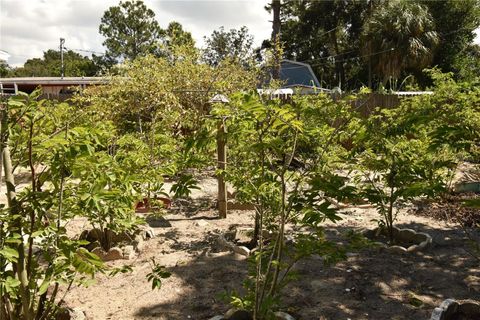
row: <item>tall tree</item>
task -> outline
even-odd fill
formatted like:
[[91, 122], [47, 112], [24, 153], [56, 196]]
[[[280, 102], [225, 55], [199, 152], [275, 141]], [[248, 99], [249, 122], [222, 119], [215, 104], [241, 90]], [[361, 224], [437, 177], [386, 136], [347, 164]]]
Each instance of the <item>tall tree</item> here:
[[11, 68], [5, 60], [1, 60], [0, 58], [0, 77], [4, 77], [8, 76], [11, 71]]
[[163, 33], [164, 38], [164, 42], [167, 48], [172, 48], [178, 46], [195, 47], [195, 42], [190, 32], [184, 30], [182, 25], [179, 22], [173, 21], [169, 23], [167, 29]]
[[384, 84], [389, 80], [398, 80], [404, 71], [419, 72], [432, 61], [434, 50], [438, 43], [438, 35], [435, 28], [433, 19], [426, 7], [417, 2], [402, 0], [391, 0], [385, 4], [377, 7], [364, 26], [362, 37], [363, 54], [372, 62], [374, 70]]
[[472, 53], [472, 45], [475, 38], [475, 30], [480, 27], [480, 0], [460, 0], [430, 1], [422, 0], [421, 3], [428, 7], [435, 23], [436, 29], [439, 34], [439, 45], [434, 55], [432, 64], [439, 67], [445, 72], [453, 72], [458, 75], [463, 74], [464, 70], [462, 61], [469, 58], [469, 54]]
[[359, 49], [359, 37], [368, 5], [368, 0], [347, 1], [341, 0], [319, 1], [303, 0], [299, 1], [285, 1], [282, 5], [282, 33], [281, 38], [284, 45], [285, 57], [309, 63], [324, 84], [329, 87], [340, 86], [344, 88], [351, 88], [359, 85], [358, 80], [362, 81], [364, 74], [362, 65], [356, 57], [360, 56]]
[[225, 31], [223, 26], [213, 32], [209, 37], [204, 37], [206, 46], [203, 52], [203, 58], [209, 65], [218, 65], [223, 60], [230, 58], [245, 64], [253, 57], [253, 36], [249, 34], [248, 28], [244, 26], [239, 29], [230, 29], [230, 31]]
[[99, 27], [99, 31], [106, 39], [103, 43], [107, 48], [107, 55], [117, 59], [123, 59], [134, 60], [136, 57], [155, 52], [162, 33], [162, 30], [155, 18], [154, 12], [150, 9], [140, 0], [134, 0], [130, 1], [123, 1], [117, 6], [112, 6], [104, 13]]
[[[25, 63], [23, 67], [15, 68], [8, 75], [15, 76], [61, 76], [61, 53], [57, 50], [49, 50], [44, 52], [43, 57], [39, 58], [28, 59]], [[95, 76], [99, 70], [99, 68], [92, 60], [85, 56], [83, 56], [71, 50], [69, 50], [64, 53], [65, 76]]]

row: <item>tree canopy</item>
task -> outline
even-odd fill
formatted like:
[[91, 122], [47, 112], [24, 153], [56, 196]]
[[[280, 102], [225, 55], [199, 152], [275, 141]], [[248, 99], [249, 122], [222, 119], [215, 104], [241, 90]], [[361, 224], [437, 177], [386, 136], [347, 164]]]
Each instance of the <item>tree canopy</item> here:
[[343, 1], [339, 0], [319, 1], [302, 0], [298, 1], [284, 0], [281, 9], [282, 26], [281, 38], [286, 58], [293, 59], [310, 64], [324, 86], [329, 87], [341, 86], [342, 89], [354, 89], [371, 83], [374, 89], [390, 77], [401, 79], [414, 75], [418, 83], [423, 87], [432, 83], [421, 72], [423, 68], [437, 66], [444, 72], [454, 72], [456, 77], [472, 77], [472, 73], [464, 71], [475, 64], [476, 51], [473, 43], [475, 36], [474, 32], [480, 25], [480, 0], [455, 1], [395, 0], [386, 1], [370, 0]]
[[205, 41], [206, 47], [203, 53], [203, 57], [206, 62], [211, 65], [218, 65], [223, 60], [227, 58], [232, 58], [241, 62], [245, 63], [252, 58], [253, 52], [253, 36], [249, 33], [248, 29], [245, 25], [239, 29], [231, 29], [226, 32], [223, 26], [216, 30], [208, 37], [205, 37]]
[[376, 73], [384, 84], [389, 79], [398, 79], [403, 71], [408, 69], [418, 73], [431, 62], [435, 48], [439, 41], [437, 32], [434, 29], [434, 22], [427, 8], [419, 3], [401, 0], [393, 0], [382, 6], [378, 6], [364, 26], [362, 36], [362, 51], [365, 55], [366, 59], [373, 61], [373, 66]]
[[143, 56], [149, 53], [153, 53], [157, 48], [162, 31], [158, 23], [155, 19], [155, 13], [150, 9], [140, 0], [120, 2], [118, 6], [112, 6], [105, 12], [101, 20], [99, 31], [106, 39], [103, 43], [107, 48], [107, 54], [113, 58], [133, 60], [139, 56]]
[[[34, 76], [38, 77], [43, 76], [61, 76], [61, 53], [57, 50], [50, 50], [45, 51], [42, 58], [37, 58], [29, 59], [25, 62], [24, 66], [10, 70], [6, 76], [19, 77], [27, 77]], [[90, 58], [81, 55], [71, 50], [64, 52], [64, 60], [65, 76], [95, 76], [99, 70], [99, 67]]]

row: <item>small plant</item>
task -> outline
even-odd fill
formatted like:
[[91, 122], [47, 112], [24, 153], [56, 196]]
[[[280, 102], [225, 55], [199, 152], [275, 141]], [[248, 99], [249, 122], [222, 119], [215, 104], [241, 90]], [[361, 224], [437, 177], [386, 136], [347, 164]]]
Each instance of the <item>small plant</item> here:
[[147, 274], [147, 280], [152, 283], [152, 290], [156, 289], [160, 289], [162, 285], [162, 279], [170, 278], [171, 274], [171, 273], [167, 271], [166, 270], [164, 266], [160, 265], [156, 262], [154, 258], [152, 258], [151, 261], [152, 266], [152, 270], [151, 272]]

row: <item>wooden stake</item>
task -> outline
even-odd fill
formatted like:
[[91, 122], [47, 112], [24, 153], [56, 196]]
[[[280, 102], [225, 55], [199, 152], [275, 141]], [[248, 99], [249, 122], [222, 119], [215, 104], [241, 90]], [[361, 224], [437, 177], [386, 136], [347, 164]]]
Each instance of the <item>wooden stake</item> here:
[[217, 132], [217, 168], [222, 171], [217, 177], [218, 181], [218, 200], [219, 218], [226, 218], [227, 214], [227, 191], [225, 182], [224, 171], [226, 168], [227, 153], [226, 144], [226, 135], [225, 124], [224, 119], [220, 119], [218, 123]]

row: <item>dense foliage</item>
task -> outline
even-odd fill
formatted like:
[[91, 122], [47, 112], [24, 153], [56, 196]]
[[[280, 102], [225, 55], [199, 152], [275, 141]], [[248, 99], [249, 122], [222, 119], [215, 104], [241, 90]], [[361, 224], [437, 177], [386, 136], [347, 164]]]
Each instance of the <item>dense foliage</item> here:
[[[9, 77], [40, 77], [61, 76], [61, 53], [57, 50], [49, 50], [43, 53], [43, 58], [38, 58], [28, 59], [22, 67], [6, 70], [2, 76]], [[100, 71], [100, 67], [91, 59], [71, 50], [64, 51], [64, 76], [71, 77], [94, 76]]]
[[466, 65], [475, 65], [478, 69], [478, 59], [474, 62], [469, 60], [475, 56], [474, 43], [475, 31], [480, 25], [479, 15], [480, 5], [479, 0], [459, 1], [406, 1], [402, 0], [380, 1], [371, 0], [349, 1], [305, 1], [283, 1], [282, 6], [282, 24], [281, 39], [285, 47], [286, 57], [309, 63], [323, 81], [322, 85], [331, 88], [339, 85], [343, 89], [355, 89], [367, 84], [375, 89], [390, 76], [399, 80], [397, 84], [393, 84], [397, 89], [405, 78], [411, 74], [415, 76], [418, 83], [422, 86], [431, 84], [429, 78], [422, 75], [422, 67], [439, 66], [443, 72], [454, 72], [456, 79], [472, 80], [473, 74], [465, 73]]
[[235, 59], [244, 64], [248, 64], [253, 57], [253, 36], [249, 34], [247, 27], [244, 26], [239, 29], [232, 29], [226, 32], [222, 26], [219, 30], [215, 30], [209, 37], [205, 37], [205, 48], [203, 51], [203, 59], [209, 64], [215, 66], [219, 64], [224, 60], [228, 58]]
[[122, 60], [127, 59], [132, 60], [139, 56], [155, 52], [161, 33], [161, 29], [155, 18], [154, 12], [145, 5], [142, 1], [137, 0], [135, 1], [126, 1], [120, 2], [118, 6], [112, 6], [103, 15], [99, 29], [100, 33], [107, 38], [103, 44], [108, 48], [107, 55]]

